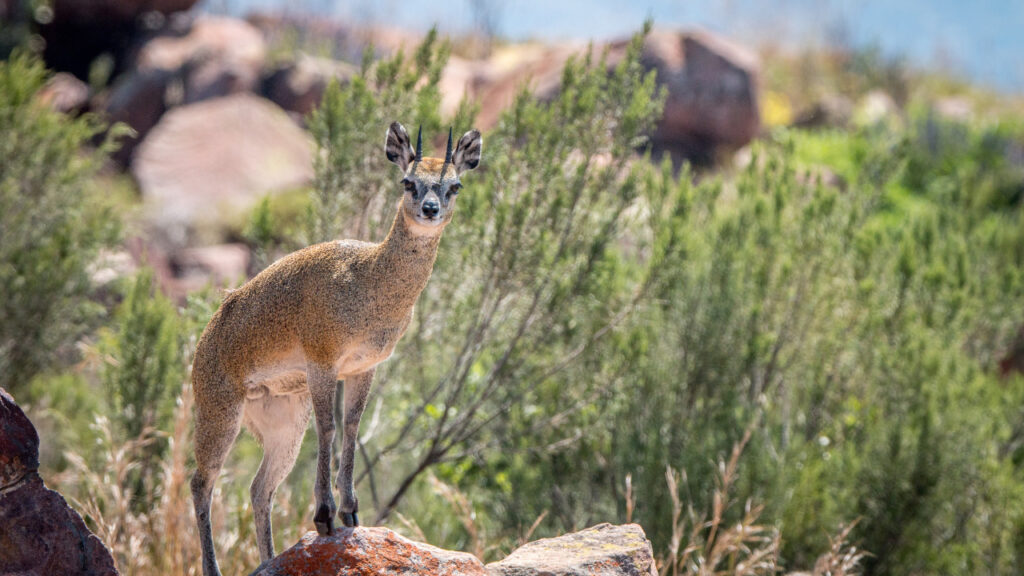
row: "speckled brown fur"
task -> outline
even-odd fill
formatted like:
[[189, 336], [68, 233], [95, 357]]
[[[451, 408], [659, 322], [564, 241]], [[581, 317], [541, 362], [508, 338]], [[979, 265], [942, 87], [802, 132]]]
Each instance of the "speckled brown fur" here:
[[462, 173], [477, 166], [482, 146], [479, 131], [466, 132], [448, 158], [421, 158], [412, 147], [405, 129], [395, 122], [388, 130], [385, 146], [388, 159], [402, 167], [404, 192], [388, 237], [379, 244], [348, 240], [317, 244], [285, 256], [225, 298], [200, 338], [192, 367], [196, 401], [196, 471], [192, 484], [206, 576], [218, 575], [209, 517], [213, 484], [243, 422], [264, 446], [264, 458], [251, 487], [261, 558], [266, 562], [273, 554], [270, 508], [274, 492], [293, 465], [312, 411], [315, 418], [319, 444], [316, 484], [317, 528], [324, 533], [332, 532], [335, 506], [330, 484], [331, 449], [335, 428], [333, 416], [335, 381], [344, 378], [344, 437], [341, 464], [337, 481], [343, 497], [339, 514], [346, 525], [356, 525], [358, 504], [352, 485], [355, 439], [376, 364], [388, 358], [411, 320], [414, 304], [429, 279], [443, 229], [451, 220]]

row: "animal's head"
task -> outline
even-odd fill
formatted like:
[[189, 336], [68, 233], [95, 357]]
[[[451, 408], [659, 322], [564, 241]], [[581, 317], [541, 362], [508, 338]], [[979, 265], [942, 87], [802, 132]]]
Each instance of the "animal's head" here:
[[414, 231], [421, 234], [437, 234], [451, 221], [458, 193], [462, 185], [460, 179], [462, 174], [477, 167], [481, 158], [482, 140], [479, 130], [471, 130], [463, 135], [453, 149], [451, 129], [449, 133], [445, 158], [422, 157], [422, 132], [418, 132], [416, 146], [413, 147], [406, 129], [399, 122], [393, 122], [387, 131], [385, 151], [388, 160], [402, 168], [403, 176], [400, 182], [403, 192], [402, 209], [407, 222]]

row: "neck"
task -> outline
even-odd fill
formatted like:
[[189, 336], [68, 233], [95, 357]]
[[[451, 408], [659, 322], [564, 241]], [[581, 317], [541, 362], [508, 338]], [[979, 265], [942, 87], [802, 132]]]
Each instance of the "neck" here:
[[435, 234], [419, 234], [411, 228], [403, 212], [403, 208], [400, 203], [394, 222], [388, 235], [378, 246], [376, 261], [376, 267], [381, 273], [383, 282], [379, 286], [377, 293], [382, 296], [388, 296], [390, 300], [401, 307], [405, 306], [412, 307], [429, 279], [436, 257], [441, 235], [441, 229]]

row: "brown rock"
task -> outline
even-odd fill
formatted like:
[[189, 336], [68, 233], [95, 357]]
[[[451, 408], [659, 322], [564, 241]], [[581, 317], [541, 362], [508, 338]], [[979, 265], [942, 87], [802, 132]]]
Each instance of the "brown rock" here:
[[[664, 29], [654, 29], [645, 40], [641, 60], [646, 68], [656, 70], [659, 83], [667, 87], [668, 95], [663, 116], [659, 122], [653, 139], [664, 144], [680, 144], [699, 143], [711, 146], [724, 145], [737, 148], [751, 141], [760, 130], [758, 87], [758, 59], [754, 53], [725, 39], [703, 31], [683, 33]], [[627, 41], [613, 43], [613, 51], [623, 50]]]
[[84, 110], [89, 100], [90, 90], [88, 85], [70, 74], [61, 72], [54, 75], [37, 95], [40, 101], [58, 112], [70, 114], [75, 114]]
[[262, 94], [285, 110], [303, 116], [307, 115], [318, 106], [329, 83], [333, 79], [344, 85], [356, 74], [356, 68], [347, 63], [301, 54], [297, 59], [277, 67], [265, 77], [262, 83]]
[[118, 149], [113, 154], [114, 159], [123, 167], [129, 165], [133, 152], [138, 144], [156, 124], [174, 101], [169, 89], [176, 84], [177, 73], [163, 70], [147, 70], [133, 73], [119, 79], [101, 105], [110, 123], [124, 123], [133, 129], [134, 134], [120, 140]]
[[175, 253], [170, 260], [175, 274], [178, 292], [185, 294], [202, 288], [210, 284], [217, 286], [237, 286], [246, 280], [250, 259], [250, 249], [244, 244], [234, 243], [182, 249]]
[[0, 387], [0, 490], [5, 490], [39, 467], [39, 439], [36, 431], [31, 422], [14, 400], [4, 389]]
[[469, 79], [458, 83], [458, 76], [466, 76], [465, 72], [452, 71], [449, 76], [446, 86], [456, 86], [461, 89], [471, 88], [470, 95], [478, 97], [481, 107], [477, 123], [483, 130], [496, 125], [502, 111], [511, 105], [523, 86], [528, 86], [533, 94], [542, 100], [549, 100], [557, 96], [561, 86], [562, 72], [569, 58], [585, 51], [586, 47], [580, 44], [569, 43], [558, 45], [525, 44], [509, 47], [498, 51]]
[[842, 95], [829, 95], [812, 104], [798, 113], [791, 124], [794, 127], [807, 129], [836, 127], [841, 128], [846, 127], [852, 119], [854, 107], [852, 101]]
[[47, 4], [52, 8], [52, 13], [44, 10], [34, 15], [41, 22], [40, 33], [45, 41], [44, 58], [49, 68], [70, 73], [83, 80], [89, 77], [90, 69], [98, 57], [102, 55], [112, 58], [115, 74], [123, 71], [137, 41], [149, 30], [166, 20], [166, 16], [190, 9], [198, 0], [55, 0]]
[[252, 91], [257, 87], [266, 51], [262, 35], [258, 29], [243, 20], [222, 17], [204, 16], [196, 19], [186, 33], [181, 35], [171, 34], [157, 36], [142, 46], [137, 57], [136, 66], [140, 72], [154, 71], [179, 72], [183, 80], [182, 102], [188, 103], [239, 92]]
[[117, 576], [111, 555], [101, 541], [89, 531], [80, 515], [69, 507], [61, 495], [45, 487], [37, 472], [39, 439], [34, 427], [10, 395], [0, 388], [0, 569], [3, 573], [20, 575]]
[[249, 94], [238, 94], [173, 109], [165, 115], [137, 150], [131, 169], [139, 183], [147, 212], [170, 247], [183, 246], [191, 226], [200, 228], [221, 227], [225, 221], [243, 214], [265, 195], [302, 186], [312, 180], [312, 146], [308, 135], [292, 122], [285, 112], [269, 101]]
[[332, 536], [320, 536], [314, 532], [309, 532], [294, 546], [258, 568], [251, 576], [336, 576], [342, 573], [346, 576], [483, 576], [487, 574], [482, 563], [470, 554], [448, 551], [409, 540], [384, 527], [338, 528]]
[[[659, 83], [667, 88], [668, 95], [663, 115], [652, 138], [655, 147], [688, 155], [710, 156], [718, 145], [737, 149], [750, 142], [760, 131], [758, 81], [759, 61], [754, 53], [725, 39], [702, 31], [690, 32], [656, 29], [649, 34], [644, 43], [641, 61], [645, 68], [657, 71]], [[464, 94], [476, 98], [482, 107], [477, 120], [481, 127], [493, 126], [523, 86], [528, 85], [532, 93], [542, 100], [550, 100], [558, 94], [564, 65], [571, 56], [583, 54], [587, 48], [579, 44], [548, 45], [522, 44], [501, 49], [485, 62], [468, 63], [455, 59], [445, 71], [442, 81], [445, 109], [450, 112]], [[624, 56], [629, 40], [623, 39], [609, 44], [608, 66], [611, 70]]]
[[515, 550], [504, 560], [487, 565], [487, 571], [492, 576], [657, 576], [652, 548], [641, 527], [635, 524], [616, 526], [609, 524], [601, 524], [588, 529], [556, 538], [544, 539], [529, 543]]

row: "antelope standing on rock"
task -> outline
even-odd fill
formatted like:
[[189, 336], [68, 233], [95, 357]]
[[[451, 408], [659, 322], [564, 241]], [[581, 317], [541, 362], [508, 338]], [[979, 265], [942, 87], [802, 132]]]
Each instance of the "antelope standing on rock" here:
[[355, 441], [376, 365], [389, 357], [412, 318], [413, 307], [430, 276], [443, 229], [451, 221], [462, 174], [478, 166], [483, 140], [476, 129], [464, 134], [453, 151], [450, 130], [445, 158], [423, 158], [421, 131], [414, 150], [404, 127], [395, 121], [387, 131], [385, 150], [388, 160], [402, 168], [403, 196], [388, 236], [379, 244], [350, 240], [316, 244], [282, 258], [225, 298], [203, 333], [195, 353], [193, 377], [196, 406], [195, 450], [197, 467], [191, 486], [201, 543], [205, 576], [220, 575], [213, 546], [210, 514], [213, 485], [243, 423], [263, 445], [263, 460], [250, 487], [261, 561], [274, 557], [270, 511], [274, 492], [293, 467], [312, 411], [319, 443], [315, 489], [316, 511], [313, 519], [319, 534], [331, 534], [336, 507], [330, 480], [336, 380], [344, 379], [344, 414], [342, 456], [337, 482], [341, 495], [340, 519], [345, 526], [358, 526], [358, 502], [352, 485]]

